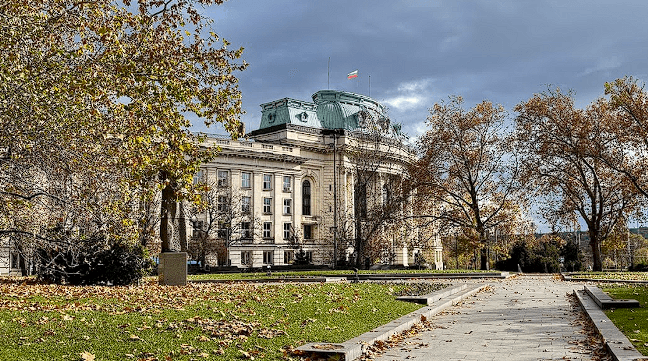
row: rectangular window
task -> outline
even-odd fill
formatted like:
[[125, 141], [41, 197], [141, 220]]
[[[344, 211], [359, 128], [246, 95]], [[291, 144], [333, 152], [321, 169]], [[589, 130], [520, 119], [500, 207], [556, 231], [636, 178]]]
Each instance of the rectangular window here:
[[308, 240], [312, 239], [312, 225], [304, 225], [303, 232], [303, 236], [305, 240]]
[[204, 221], [193, 221], [192, 228], [193, 228], [193, 232], [192, 233], [193, 237], [197, 237], [201, 236], [201, 233], [204, 227]]
[[293, 262], [294, 258], [294, 251], [290, 250], [292, 251], [284, 251], [284, 264], [290, 264]]
[[273, 265], [274, 253], [273, 251], [263, 251], [263, 264], [266, 265]]
[[11, 253], [10, 260], [10, 268], [17, 269], [15, 268], [20, 268], [20, 264], [19, 266], [20, 260], [20, 255], [17, 253]]
[[241, 206], [242, 204], [241, 211], [244, 213], [250, 213], [251, 209], [251, 197], [247, 196], [243, 196], [241, 200]]
[[241, 175], [241, 187], [244, 188], [251, 188], [251, 173], [247, 172], [242, 172]]
[[241, 222], [241, 238], [244, 239], [251, 239], [252, 237], [252, 235], [251, 222]]
[[218, 176], [218, 186], [221, 187], [226, 187], [229, 185], [229, 181], [228, 180], [229, 176], [228, 171], [223, 171], [219, 170], [217, 174]]
[[291, 177], [289, 176], [284, 176], [283, 179], [283, 191], [286, 192], [290, 192], [291, 190]]
[[272, 175], [270, 174], [264, 174], [263, 177], [263, 190], [268, 190], [272, 189]]
[[228, 197], [223, 195], [219, 195], [218, 197], [217, 204], [217, 211], [222, 212], [227, 212], [229, 208], [228, 205]]
[[270, 222], [264, 222], [263, 225], [263, 238], [267, 239], [272, 238], [272, 223]]
[[272, 198], [264, 198], [263, 201], [263, 213], [268, 214], [272, 213]]
[[312, 264], [313, 258], [313, 252], [311, 251], [306, 251], [305, 254], [306, 261], [310, 264]]
[[218, 233], [217, 231], [218, 238], [225, 239], [229, 238], [228, 237], [228, 234], [229, 228], [224, 221], [219, 221], [218, 224]]
[[241, 264], [244, 265], [251, 265], [252, 263], [251, 251], [241, 251]]
[[196, 184], [201, 182], [202, 181], [203, 181], [204, 174], [202, 170], [200, 170], [194, 175], [193, 180], [193, 184]]
[[283, 202], [283, 214], [287, 215], [291, 214], [292, 206], [292, 200], [290, 199], [284, 199]]
[[283, 238], [286, 240], [290, 239], [292, 234], [292, 223], [284, 223], [283, 228]]

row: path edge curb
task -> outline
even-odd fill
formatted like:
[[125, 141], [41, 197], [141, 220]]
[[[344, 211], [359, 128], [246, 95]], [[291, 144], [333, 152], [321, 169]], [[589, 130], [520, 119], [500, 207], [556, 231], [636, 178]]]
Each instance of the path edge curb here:
[[[361, 356], [365, 351], [367, 346], [373, 345], [375, 341], [384, 341], [393, 335], [400, 333], [409, 329], [424, 319], [427, 319], [449, 307], [457, 304], [463, 300], [489, 287], [489, 283], [480, 285], [472, 285], [467, 287], [463, 285], [456, 286], [445, 292], [444, 297], [440, 298], [432, 304], [421, 308], [368, 332], [342, 343], [325, 343], [319, 342], [306, 344], [297, 348], [298, 351], [327, 355], [341, 354], [346, 361], [351, 361]], [[453, 290], [456, 287], [461, 289], [457, 292]]]
[[612, 322], [603, 311], [590, 296], [586, 294], [585, 290], [574, 289], [573, 293], [576, 297], [582, 309], [595, 326], [596, 330], [602, 337], [607, 350], [609, 351], [615, 361], [646, 361], [648, 358], [639, 353], [629, 340]]

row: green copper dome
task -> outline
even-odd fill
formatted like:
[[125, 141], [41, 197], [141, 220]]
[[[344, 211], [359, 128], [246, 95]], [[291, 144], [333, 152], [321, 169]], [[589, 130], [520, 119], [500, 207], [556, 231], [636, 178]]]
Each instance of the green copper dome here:
[[262, 104], [262, 117], [259, 129], [262, 129], [281, 124], [294, 124], [317, 128], [354, 130], [360, 128], [366, 128], [385, 125], [389, 126], [389, 120], [384, 107], [373, 99], [364, 95], [348, 92], [332, 90], [321, 90], [312, 95], [313, 103], [287, 98], [268, 103]]

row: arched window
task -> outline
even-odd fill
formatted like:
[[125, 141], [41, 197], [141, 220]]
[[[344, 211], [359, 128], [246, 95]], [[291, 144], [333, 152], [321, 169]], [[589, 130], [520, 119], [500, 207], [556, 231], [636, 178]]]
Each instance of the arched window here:
[[302, 215], [311, 215], [311, 184], [309, 180], [305, 180], [302, 184]]

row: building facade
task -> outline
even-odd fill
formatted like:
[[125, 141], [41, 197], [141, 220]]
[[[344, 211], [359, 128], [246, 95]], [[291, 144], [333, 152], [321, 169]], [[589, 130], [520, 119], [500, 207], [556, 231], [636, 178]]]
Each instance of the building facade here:
[[[288, 265], [298, 261], [316, 264], [355, 263], [361, 253], [363, 264], [385, 263], [411, 266], [425, 248], [428, 255], [427, 263], [442, 269], [441, 243], [437, 235], [419, 231], [412, 222], [398, 221], [418, 211], [412, 196], [401, 194], [406, 167], [415, 160], [415, 154], [403, 141], [399, 126], [391, 123], [382, 105], [367, 96], [342, 91], [324, 90], [314, 94], [312, 102], [286, 98], [263, 104], [260, 126], [243, 140], [207, 138], [208, 145], [218, 145], [221, 150], [218, 157], [202, 167], [200, 178], [223, 191], [216, 201], [226, 204], [216, 206], [230, 215], [226, 220], [208, 219], [219, 217], [201, 213], [199, 222], [194, 222], [194, 234], [205, 230], [208, 223], [217, 224], [216, 238], [225, 238], [227, 263], [239, 267], [265, 267], [269, 265]], [[207, 263], [215, 265], [214, 254], [207, 257]]]

